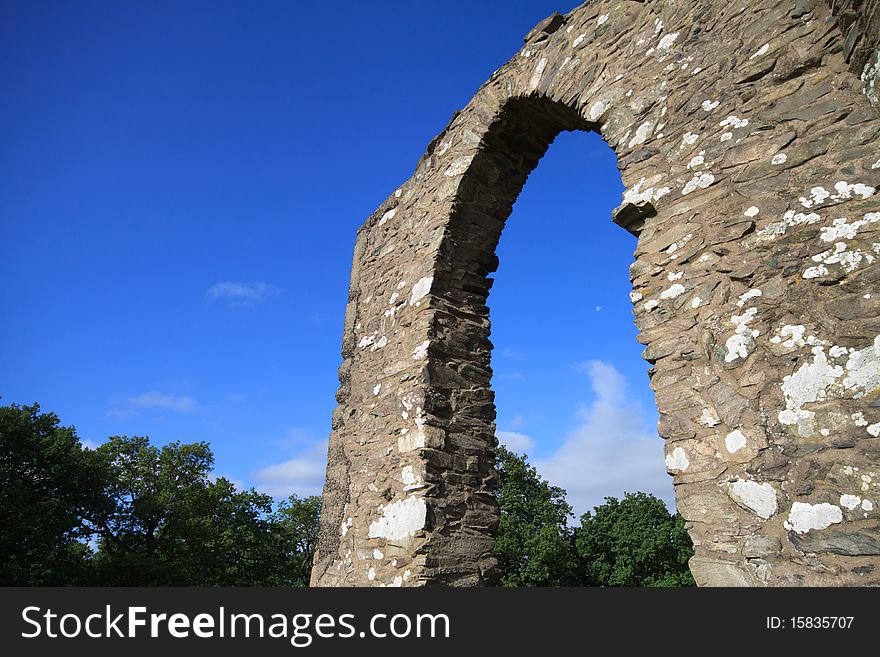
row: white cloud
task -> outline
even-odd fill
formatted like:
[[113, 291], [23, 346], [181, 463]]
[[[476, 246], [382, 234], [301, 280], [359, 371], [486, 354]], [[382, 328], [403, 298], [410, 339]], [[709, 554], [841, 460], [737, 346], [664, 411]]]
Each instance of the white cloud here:
[[663, 441], [652, 427], [645, 409], [639, 402], [628, 397], [626, 380], [610, 363], [594, 360], [584, 364], [582, 368], [589, 378], [596, 399], [580, 408], [578, 414], [579, 424], [564, 438], [563, 443], [551, 457], [532, 461], [539, 473], [552, 484], [563, 487], [578, 519], [584, 513], [604, 503], [604, 496], [623, 497], [623, 493], [640, 491], [651, 493], [664, 500], [670, 509], [674, 509], [674, 498], [671, 480], [664, 466]]
[[93, 450], [97, 449], [101, 443], [87, 439], [79, 439], [82, 446], [88, 449]]
[[510, 450], [517, 453], [527, 452], [534, 448], [535, 444], [534, 440], [526, 434], [510, 431], [496, 431], [496, 435], [499, 441]]
[[154, 409], [165, 410], [180, 413], [191, 413], [199, 410], [200, 406], [196, 400], [187, 395], [178, 395], [152, 390], [135, 396], [114, 400], [115, 407], [108, 412], [108, 416], [121, 419], [137, 415], [141, 409]]
[[199, 406], [197, 401], [191, 397], [186, 395], [163, 394], [156, 391], [150, 391], [124, 400], [131, 406], [142, 408], [155, 408], [169, 410], [180, 413], [187, 413], [195, 411]]
[[257, 490], [277, 498], [284, 498], [294, 494], [300, 497], [321, 494], [324, 482], [326, 467], [327, 441], [320, 441], [313, 444], [308, 448], [301, 451], [295, 458], [279, 463], [267, 466], [253, 473], [254, 486]]
[[264, 282], [246, 283], [226, 281], [217, 283], [208, 288], [206, 295], [210, 301], [224, 300], [228, 301], [230, 305], [251, 307], [279, 294], [282, 290]]

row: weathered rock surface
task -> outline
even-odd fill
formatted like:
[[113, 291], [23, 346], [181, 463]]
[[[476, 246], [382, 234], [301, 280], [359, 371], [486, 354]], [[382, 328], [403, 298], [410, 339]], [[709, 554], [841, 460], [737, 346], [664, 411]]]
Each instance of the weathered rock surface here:
[[482, 585], [495, 582], [498, 567], [490, 552], [498, 519], [493, 462], [495, 435], [488, 298], [498, 238], [526, 178], [557, 134], [564, 130], [597, 130], [615, 151], [626, 190], [614, 220], [640, 237], [631, 271], [635, 319], [652, 371], [668, 465], [696, 552], [691, 566], [699, 585], [880, 585], [880, 403], [880, 296], [880, 163], [878, 102], [880, 1], [796, 0], [741, 3], [615, 0], [585, 4], [566, 16], [551, 15], [528, 34], [522, 50], [498, 70], [428, 147], [412, 178], [391, 194], [361, 228], [356, 240], [320, 532], [312, 584], [328, 586]]

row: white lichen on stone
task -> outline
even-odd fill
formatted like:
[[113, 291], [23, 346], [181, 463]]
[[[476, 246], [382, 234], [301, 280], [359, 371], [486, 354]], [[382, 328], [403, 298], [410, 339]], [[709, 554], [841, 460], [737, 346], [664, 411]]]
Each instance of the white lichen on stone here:
[[688, 169], [692, 169], [699, 166], [703, 165], [705, 161], [704, 156], [705, 151], [701, 151], [697, 156], [692, 157], [687, 166]]
[[[880, 95], [878, 95], [878, 80], [880, 80], [880, 49], [878, 49], [873, 57], [866, 63], [860, 76], [863, 86], [863, 92], [876, 110], [880, 104]], [[877, 164], [880, 165], [880, 160]]]
[[754, 206], [751, 206], [744, 211], [744, 215], [748, 217], [754, 217], [758, 215], [760, 211], [758, 207]]
[[600, 16], [599, 17], [597, 21], [597, 27], [601, 27], [604, 24], [609, 20], [610, 14], [607, 13]]
[[716, 180], [713, 174], [707, 172], [705, 173], [697, 174], [689, 181], [685, 185], [681, 191], [682, 195], [686, 195], [698, 189], [704, 189], [709, 187]]
[[787, 155], [784, 153], [776, 153], [771, 159], [771, 165], [779, 165], [784, 164], [787, 160]]
[[720, 420], [715, 417], [708, 408], [704, 408], [699, 421], [709, 427], [713, 427], [719, 424]]
[[880, 212], [869, 212], [864, 215], [863, 219], [854, 221], [849, 224], [846, 217], [838, 218], [833, 220], [832, 226], [828, 226], [820, 228], [820, 239], [826, 242], [834, 242], [840, 239], [854, 239], [860, 229], [867, 225], [880, 221]]
[[859, 496], [848, 494], [844, 494], [840, 496], [840, 505], [845, 508], [849, 510], [853, 510], [861, 505], [862, 500]]
[[427, 508], [423, 498], [414, 496], [391, 503], [383, 508], [381, 517], [369, 525], [368, 538], [383, 538], [389, 540], [399, 540], [412, 535], [425, 526]]
[[635, 304], [643, 298], [642, 294], [636, 291], [631, 291], [629, 296], [631, 301], [631, 303]]
[[749, 60], [752, 60], [763, 55], [767, 53], [769, 49], [769, 43], [765, 43], [754, 53], [749, 57]]
[[738, 117], [734, 115], [730, 115], [719, 123], [719, 127], [731, 127], [735, 129], [743, 128], [749, 125], [749, 119], [743, 119]]
[[845, 368], [846, 374], [842, 382], [843, 387], [848, 390], [862, 391], [860, 395], [857, 391], [856, 397], [861, 397], [865, 394], [880, 388], [880, 336], [876, 336], [872, 345], [860, 350], [850, 352]]
[[671, 282], [675, 282], [673, 281], [680, 280], [683, 276], [683, 272], [679, 271], [681, 272], [671, 272], [667, 274], [667, 279]]
[[759, 289], [752, 289], [740, 295], [737, 303], [737, 307], [742, 308], [750, 300], [762, 296], [762, 291]]
[[417, 360], [425, 359], [427, 356], [427, 352], [430, 341], [426, 340], [413, 349], [412, 354], [412, 359]]
[[868, 434], [874, 437], [880, 437], [880, 422], [866, 426], [866, 430]]
[[655, 300], [650, 300], [644, 303], [643, 306], [644, 310], [649, 312], [659, 306], [659, 302]]
[[536, 89], [539, 84], [547, 64], [547, 59], [544, 57], [542, 57], [537, 64], [529, 83], [529, 89], [532, 90]]
[[675, 42], [679, 36], [679, 32], [668, 34], [661, 38], [657, 46], [657, 50], [666, 50], [670, 48]]
[[849, 396], [859, 398], [880, 386], [880, 336], [877, 336], [872, 345], [860, 350], [851, 350], [844, 366], [829, 362], [822, 346], [816, 346], [812, 348], [813, 361], [804, 363], [792, 374], [784, 377], [781, 388], [786, 401], [786, 408], [778, 414], [779, 421], [784, 425], [797, 425], [801, 435], [812, 435], [814, 412], [802, 408], [807, 404], [818, 402], [834, 397]]
[[807, 345], [814, 346], [819, 346], [823, 343], [812, 334], [805, 338], [806, 332], [806, 327], [802, 325], [783, 325], [779, 330], [777, 334], [770, 338], [770, 342], [774, 344], [778, 344], [786, 348], [790, 349], [803, 347]]
[[637, 205], [653, 201], [655, 202], [667, 194], [671, 191], [668, 187], [656, 188], [652, 187], [662, 179], [662, 175], [656, 175], [649, 179], [641, 178], [632, 188], [625, 190], [623, 197], [623, 203], [630, 203]]
[[820, 205], [829, 199], [836, 201], [847, 200], [857, 196], [862, 198], [866, 198], [874, 194], [876, 190], [875, 188], [861, 183], [855, 183], [851, 184], [845, 181], [839, 181], [834, 184], [835, 194], [833, 194], [821, 186], [811, 188], [809, 197], [800, 197], [799, 201], [804, 207], [809, 208]]
[[644, 143], [650, 135], [653, 124], [651, 121], [644, 121], [636, 130], [635, 136], [629, 141], [628, 146], [630, 148]]
[[808, 267], [802, 275], [806, 280], [830, 273], [827, 265], [838, 264], [843, 272], [850, 273], [861, 266], [863, 262], [870, 264], [876, 259], [873, 255], [859, 250], [849, 250], [846, 242], [836, 242], [833, 248], [812, 256], [812, 260], [820, 264]]
[[695, 296], [691, 301], [691, 308], [694, 309], [698, 308], [701, 304], [702, 300], [699, 296]]
[[707, 99], [702, 102], [701, 107], [705, 112], [710, 112], [719, 106], [720, 101], [714, 101]]
[[747, 441], [746, 436], [738, 429], [727, 434], [724, 440], [727, 451], [731, 453], [734, 453], [747, 446]]
[[467, 171], [473, 159], [474, 155], [465, 155], [457, 158], [453, 161], [444, 173], [444, 177], [452, 177], [460, 175]]
[[433, 277], [422, 277], [412, 287], [409, 303], [410, 307], [416, 304], [429, 293], [433, 281]]
[[405, 485], [403, 490], [407, 491], [414, 490], [424, 487], [424, 482], [411, 465], [407, 465], [402, 468], [401, 473], [401, 482]]
[[378, 226], [382, 226], [389, 220], [394, 217], [397, 211], [397, 208], [392, 208], [383, 214], [378, 223]]
[[734, 137], [732, 132], [724, 132], [720, 137], [720, 142], [725, 142], [730, 140]]
[[373, 396], [378, 396], [381, 390], [382, 385], [383, 384], [379, 383], [373, 387], [372, 392]]
[[778, 505], [776, 491], [770, 483], [762, 483], [741, 479], [737, 479], [729, 486], [728, 493], [738, 503], [747, 508], [763, 519], [768, 519], [778, 511]]
[[671, 453], [666, 456], [665, 463], [668, 470], [683, 471], [687, 470], [690, 464], [690, 462], [684, 449], [680, 447], [675, 447]]
[[801, 534], [805, 534], [812, 530], [820, 530], [843, 521], [843, 515], [840, 507], [827, 503], [812, 504], [799, 502], [794, 502], [790, 511], [788, 518], [784, 523], [785, 528]]
[[685, 292], [685, 288], [681, 283], [676, 283], [671, 286], [667, 289], [661, 292], [660, 297], [663, 300], [671, 299], [675, 298], [679, 296]]
[[602, 117], [609, 108], [611, 104], [609, 101], [601, 100], [596, 102], [591, 106], [588, 114], [590, 121], [596, 121]]
[[754, 346], [755, 340], [760, 334], [759, 330], [748, 328], [748, 323], [754, 319], [757, 314], [757, 308], [751, 307], [746, 310], [742, 315], [733, 315], [730, 320], [736, 326], [734, 335], [727, 339], [725, 346], [726, 351], [725, 358], [725, 362], [731, 363], [737, 360], [747, 358]]

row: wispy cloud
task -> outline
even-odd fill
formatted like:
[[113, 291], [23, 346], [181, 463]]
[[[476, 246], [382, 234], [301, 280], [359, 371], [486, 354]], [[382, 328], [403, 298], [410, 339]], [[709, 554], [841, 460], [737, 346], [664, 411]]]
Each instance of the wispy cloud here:
[[223, 300], [234, 306], [240, 306], [251, 307], [263, 302], [270, 298], [279, 294], [282, 290], [264, 282], [248, 283], [226, 281], [217, 283], [208, 288], [206, 295], [209, 301]]
[[582, 405], [577, 414], [578, 423], [565, 437], [562, 444], [549, 458], [532, 460], [535, 467], [550, 483], [563, 487], [577, 517], [603, 503], [605, 496], [623, 497], [623, 493], [641, 491], [651, 493], [664, 500], [669, 508], [674, 508], [674, 498], [671, 480], [665, 469], [662, 439], [657, 434], [644, 407], [629, 396], [625, 379], [612, 364], [595, 360], [586, 363], [580, 368], [587, 376], [596, 398], [592, 402]]
[[529, 436], [522, 433], [510, 431], [496, 431], [496, 436], [501, 443], [510, 450], [517, 453], [527, 452], [533, 449], [535, 445], [535, 441]]
[[326, 469], [327, 441], [317, 441], [301, 450], [294, 458], [264, 467], [253, 474], [254, 485], [257, 490], [277, 498], [285, 498], [293, 494], [300, 496], [321, 495]]
[[125, 418], [137, 415], [144, 409], [155, 409], [169, 411], [177, 413], [191, 413], [197, 411], [200, 407], [199, 403], [193, 398], [187, 395], [178, 395], [152, 390], [135, 396], [118, 399], [114, 401], [115, 407], [108, 412], [109, 417], [120, 418]]

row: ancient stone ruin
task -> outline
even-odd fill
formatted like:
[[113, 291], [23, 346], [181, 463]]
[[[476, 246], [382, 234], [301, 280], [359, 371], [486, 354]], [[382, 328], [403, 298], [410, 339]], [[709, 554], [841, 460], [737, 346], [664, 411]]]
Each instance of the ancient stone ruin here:
[[520, 51], [493, 75], [429, 146], [412, 177], [388, 197], [357, 233], [322, 513], [322, 525], [311, 583], [326, 586], [482, 585], [496, 582], [498, 568], [491, 553], [498, 516], [493, 465], [495, 436], [488, 298], [500, 232], [528, 175], [560, 130], [595, 130], [614, 148], [626, 190], [613, 221], [639, 237], [631, 272], [633, 309], [657, 401], [668, 470], [696, 552], [689, 565], [699, 585], [880, 585], [880, 219], [880, 101], [880, 0], [760, 0], [720, 2], [610, 0], [585, 4], [565, 16], [554, 14], [532, 29]]

